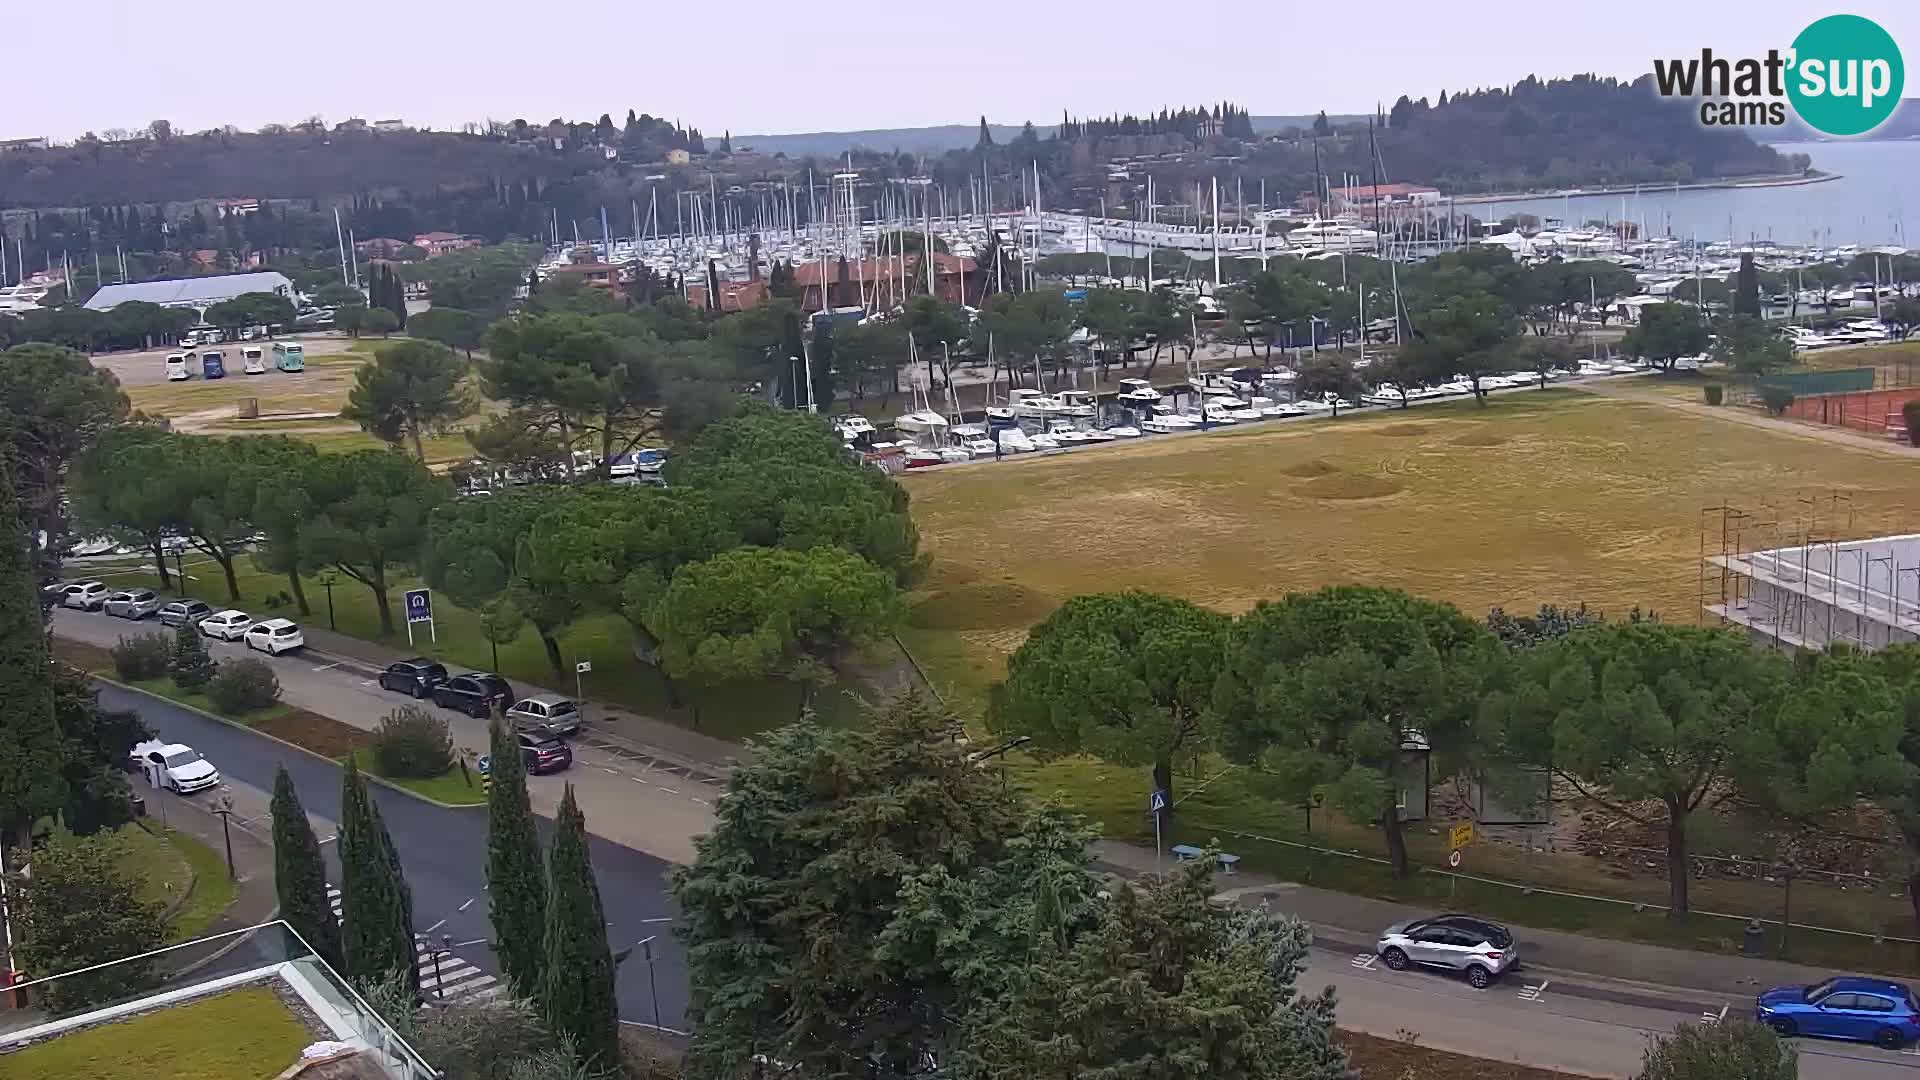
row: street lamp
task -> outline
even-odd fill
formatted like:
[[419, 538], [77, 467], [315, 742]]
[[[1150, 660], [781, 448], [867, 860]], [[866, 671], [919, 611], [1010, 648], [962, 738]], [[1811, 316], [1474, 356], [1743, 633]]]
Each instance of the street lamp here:
[[226, 863], [230, 880], [235, 879], [235, 871], [229, 824], [234, 804], [233, 796], [223, 794], [213, 812], [221, 817], [225, 847]]
[[322, 585], [326, 592], [327, 599], [330, 631], [337, 631], [332, 591], [337, 579], [332, 569], [322, 570], [318, 578], [318, 583]]
[[647, 962], [650, 993], [655, 1020], [653, 1025], [656, 1031], [665, 1031], [662, 1025], [657, 990], [657, 985], [653, 951], [651, 944], [657, 935], [651, 935], [614, 954], [614, 961], [617, 966], [629, 958], [635, 946], [642, 948], [644, 958]]

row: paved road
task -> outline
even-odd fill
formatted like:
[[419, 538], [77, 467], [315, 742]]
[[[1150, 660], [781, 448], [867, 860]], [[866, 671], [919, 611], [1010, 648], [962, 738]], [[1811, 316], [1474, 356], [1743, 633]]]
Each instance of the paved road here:
[[[451, 935], [462, 965], [495, 976], [499, 970], [486, 941], [491, 935], [484, 892], [486, 820], [482, 809], [448, 810], [378, 786], [371, 790], [400, 854], [413, 897], [417, 930]], [[339, 768], [268, 740], [143, 695], [108, 686], [100, 690], [104, 706], [136, 711], [159, 736], [193, 745], [220, 769], [242, 815], [263, 817], [275, 767], [284, 763], [323, 837], [334, 835], [329, 825], [339, 816]], [[661, 1023], [668, 1028], [681, 1028], [686, 999], [686, 975], [681, 951], [668, 932], [673, 912], [664, 881], [670, 863], [598, 837], [591, 841], [591, 854], [607, 914], [609, 937], [616, 951], [653, 934]], [[654, 1014], [647, 967], [637, 952], [621, 969], [618, 987], [622, 1019], [651, 1025]], [[540, 819], [543, 840], [550, 839], [551, 819]], [[330, 866], [330, 876], [337, 882], [338, 866]]]
[[[694, 838], [712, 829], [712, 805], [723, 789], [723, 779], [711, 771], [698, 771], [626, 752], [589, 732], [574, 742], [575, 766], [565, 773], [528, 778], [533, 809], [551, 817], [568, 782], [573, 784], [590, 830], [598, 836], [674, 863], [691, 863]], [[373, 671], [354, 662], [304, 651], [273, 657], [246, 649], [244, 645], [208, 640], [209, 652], [217, 659], [247, 656], [265, 660], [273, 667], [287, 703], [372, 731], [382, 717], [409, 699], [378, 688]], [[52, 626], [58, 636], [110, 649], [120, 637], [144, 633], [173, 633], [150, 618], [134, 624], [101, 614], [56, 608]], [[486, 722], [447, 710], [433, 710], [448, 722], [456, 746], [475, 758], [487, 749]]]

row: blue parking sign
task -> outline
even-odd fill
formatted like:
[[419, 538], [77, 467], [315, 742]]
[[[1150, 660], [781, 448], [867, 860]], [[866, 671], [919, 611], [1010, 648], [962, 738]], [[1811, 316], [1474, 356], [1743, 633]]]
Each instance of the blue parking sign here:
[[407, 623], [428, 622], [432, 621], [432, 614], [430, 592], [426, 589], [407, 590], [403, 596]]

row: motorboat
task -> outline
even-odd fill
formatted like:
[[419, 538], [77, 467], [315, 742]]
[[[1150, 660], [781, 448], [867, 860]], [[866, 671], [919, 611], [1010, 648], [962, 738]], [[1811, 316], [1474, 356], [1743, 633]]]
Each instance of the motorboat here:
[[847, 415], [835, 419], [832, 424], [846, 442], [857, 442], [864, 438], [872, 436], [876, 430], [871, 422], [863, 416], [855, 415]]
[[1115, 441], [1118, 437], [1109, 430], [1095, 429], [1081, 432], [1084, 441], [1090, 443], [1103, 443]]
[[1119, 401], [1134, 405], [1154, 405], [1160, 403], [1161, 393], [1153, 387], [1148, 380], [1139, 378], [1120, 379], [1121, 392], [1117, 395]]
[[1143, 433], [1141, 429], [1132, 425], [1119, 425], [1114, 427], [1103, 429], [1103, 434], [1115, 439], [1129, 439], [1141, 437]]
[[896, 417], [893, 421], [893, 426], [896, 431], [914, 436], [919, 441], [939, 442], [950, 425], [946, 417], [930, 409], [922, 409]]
[[1028, 437], [1033, 450], [1040, 451], [1057, 450], [1061, 448], [1061, 444], [1054, 435], [1042, 432]]
[[1066, 407], [1055, 397], [1034, 389], [1014, 389], [1009, 392], [1009, 406], [1014, 417], [1043, 418], [1061, 415]]
[[1050, 431], [1048, 435], [1058, 446], [1067, 447], [1086, 444], [1098, 440], [1092, 439], [1092, 433], [1071, 428]]
[[1287, 243], [1309, 254], [1346, 252], [1351, 253], [1370, 252], [1376, 249], [1379, 237], [1375, 231], [1338, 221], [1315, 218], [1296, 227], [1286, 234]]
[[1003, 453], [1021, 453], [1034, 451], [1036, 447], [1023, 430], [1015, 427], [998, 430], [997, 436], [999, 447]]
[[944, 463], [944, 457], [937, 451], [916, 446], [906, 452], [905, 459], [905, 467], [910, 469], [927, 467]]
[[992, 457], [996, 456], [996, 445], [994, 441], [983, 436], [981, 437], [967, 440], [962, 446], [972, 458]]
[[1179, 418], [1160, 416], [1154, 416], [1141, 421], [1138, 426], [1140, 431], [1147, 434], [1168, 434], [1178, 431], [1188, 430], [1192, 425], [1174, 422]]
[[1097, 397], [1092, 391], [1078, 390], [1064, 390], [1055, 395], [1063, 407], [1060, 415], [1079, 418], [1090, 418], [1095, 415], [1097, 406]]

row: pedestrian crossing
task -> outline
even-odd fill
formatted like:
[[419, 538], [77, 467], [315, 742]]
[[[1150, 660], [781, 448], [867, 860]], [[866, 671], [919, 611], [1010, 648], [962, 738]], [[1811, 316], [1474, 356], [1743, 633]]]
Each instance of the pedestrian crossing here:
[[[494, 975], [485, 973], [471, 963], [444, 949], [433, 949], [423, 942], [415, 941], [421, 995], [431, 1001], [477, 1003], [491, 1000], [505, 992], [505, 987]], [[327, 886], [328, 902], [336, 918], [344, 924], [341, 890], [329, 882]]]

